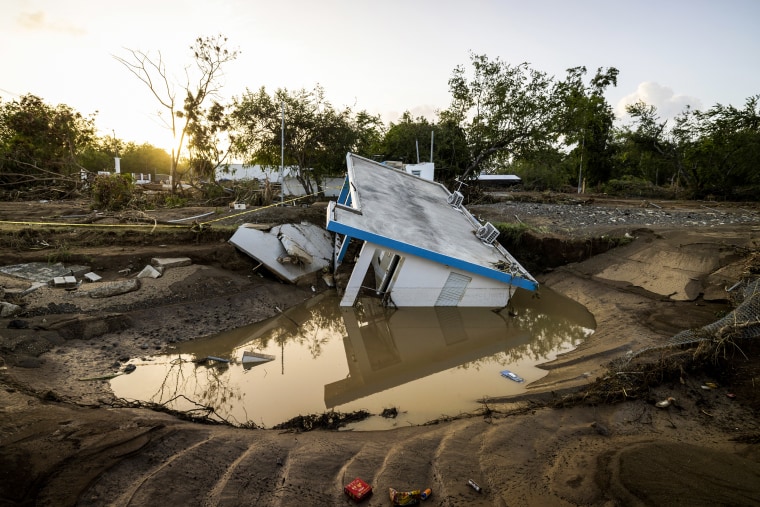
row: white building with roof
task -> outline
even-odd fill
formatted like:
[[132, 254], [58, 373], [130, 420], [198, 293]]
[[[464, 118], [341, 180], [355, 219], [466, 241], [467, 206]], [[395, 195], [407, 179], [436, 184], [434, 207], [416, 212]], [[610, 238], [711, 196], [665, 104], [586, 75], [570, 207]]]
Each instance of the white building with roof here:
[[352, 306], [364, 288], [362, 284], [369, 270], [373, 270], [376, 284], [372, 290], [389, 304], [399, 307], [438, 306], [505, 307], [517, 287], [535, 291], [539, 284], [497, 240], [498, 230], [489, 223], [482, 224], [467, 211], [458, 192], [451, 193], [441, 184], [350, 153], [347, 157], [348, 174], [338, 199], [329, 203], [327, 211], [327, 229], [336, 233], [335, 268], [341, 264], [352, 241], [362, 241], [361, 250], [345, 290], [341, 306]]

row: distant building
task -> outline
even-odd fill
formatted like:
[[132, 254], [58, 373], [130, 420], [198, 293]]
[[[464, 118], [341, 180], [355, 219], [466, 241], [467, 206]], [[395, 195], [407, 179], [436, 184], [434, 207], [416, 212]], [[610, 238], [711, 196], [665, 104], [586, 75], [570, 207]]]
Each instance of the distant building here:
[[[216, 180], [220, 182], [229, 181], [252, 180], [257, 180], [262, 183], [267, 181], [282, 186], [285, 195], [294, 196], [301, 196], [305, 195], [305, 191], [300, 181], [295, 177], [294, 172], [290, 167], [284, 167], [284, 182], [283, 184], [281, 172], [279, 168], [267, 168], [260, 165], [227, 164], [216, 169]], [[344, 178], [342, 177], [329, 177], [324, 179], [323, 184], [324, 195], [328, 197], [338, 197]]]
[[382, 164], [401, 170], [409, 174], [432, 181], [434, 180], [434, 172], [435, 168], [434, 163], [431, 162], [415, 164], [405, 164], [399, 161], [384, 161]]
[[477, 182], [483, 186], [511, 186], [520, 184], [522, 181], [520, 177], [515, 175], [500, 175], [480, 174], [477, 178]]

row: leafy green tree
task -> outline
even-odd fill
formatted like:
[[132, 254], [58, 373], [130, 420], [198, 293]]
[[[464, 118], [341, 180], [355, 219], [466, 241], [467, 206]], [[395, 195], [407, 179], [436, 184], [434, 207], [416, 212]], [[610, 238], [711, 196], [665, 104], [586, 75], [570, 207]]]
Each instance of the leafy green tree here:
[[114, 137], [106, 136], [104, 137], [96, 137], [82, 152], [79, 158], [81, 164], [89, 173], [94, 174], [100, 171], [114, 171], [114, 158], [118, 152], [119, 148], [123, 143]]
[[558, 107], [554, 80], [543, 73], [531, 68], [525, 63], [514, 66], [497, 59], [489, 60], [487, 56], [472, 54], [471, 59], [473, 76], [468, 77], [466, 69], [461, 66], [457, 67], [449, 81], [452, 102], [448, 110], [442, 113], [442, 117], [459, 125], [466, 135], [470, 161], [461, 177], [466, 178], [472, 171], [479, 171], [498, 160], [507, 160], [520, 157], [554, 143], [559, 135], [555, 126]]
[[[615, 135], [615, 143], [619, 154], [616, 158], [616, 173], [614, 177], [619, 178], [630, 176], [647, 180], [658, 186], [666, 182], [676, 187], [683, 158], [676, 139], [668, 126], [668, 122], [660, 120], [656, 107], [640, 101], [626, 107], [627, 112], [633, 121], [633, 125], [627, 125], [618, 129]], [[687, 117], [681, 114], [681, 118]]]
[[189, 163], [192, 171], [197, 178], [210, 182], [215, 182], [216, 169], [225, 163], [229, 156], [231, 147], [230, 130], [230, 124], [225, 106], [214, 100], [208, 109], [199, 108], [191, 115], [188, 124], [188, 133], [190, 138], [188, 149], [190, 154]]
[[746, 186], [757, 187], [760, 183], [760, 177], [757, 165], [760, 158], [760, 94], [747, 99], [743, 109], [717, 104], [705, 112], [695, 111], [690, 133], [692, 141], [688, 153], [689, 161], [698, 196], [708, 193], [724, 196], [730, 196], [735, 188]]
[[[234, 142], [235, 152], [249, 164], [259, 164], [271, 169], [279, 168], [281, 164], [289, 167], [308, 195], [313, 195], [320, 190], [325, 176], [341, 174], [345, 171], [345, 154], [350, 151], [359, 153], [377, 143], [380, 119], [363, 111], [356, 114], [349, 108], [337, 110], [325, 99], [324, 90], [317, 85], [314, 90], [308, 91], [304, 89], [294, 92], [279, 88], [272, 96], [262, 87], [256, 92], [247, 91], [240, 99], [235, 99], [231, 116], [235, 134]], [[283, 113], [285, 127], [283, 136]]]
[[429, 157], [431, 138], [431, 132], [434, 132], [434, 127], [425, 117], [412, 118], [411, 113], [406, 110], [397, 123], [391, 123], [380, 146], [381, 152], [376, 154], [376, 158], [399, 161], [413, 165], [419, 161], [427, 161]]
[[536, 191], [562, 191], [571, 183], [577, 169], [572, 162], [560, 149], [553, 147], [547, 147], [541, 150], [532, 152], [515, 161], [511, 165], [501, 168], [495, 173], [516, 174], [521, 178], [523, 187], [527, 190]]
[[599, 68], [588, 84], [583, 81], [588, 69], [582, 66], [568, 69], [566, 79], [557, 85], [557, 94], [562, 104], [558, 128], [568, 146], [575, 145], [569, 156], [577, 161], [578, 173], [578, 191], [581, 191], [583, 179], [592, 185], [607, 181], [612, 174], [614, 153], [612, 140], [614, 135], [613, 126], [615, 118], [613, 110], [604, 97], [604, 93], [609, 86], [616, 86], [619, 71], [615, 68]]
[[[193, 123], [201, 122], [207, 113], [202, 107], [206, 100], [219, 92], [220, 78], [224, 66], [238, 57], [238, 51], [226, 49], [227, 38], [220, 35], [209, 37], [198, 37], [190, 48], [194, 58], [192, 68], [186, 69], [186, 81], [180, 85], [171, 78], [160, 52], [154, 57], [140, 50], [127, 49], [129, 56], [125, 58], [114, 56], [117, 61], [121, 63], [133, 74], [146, 85], [168, 117], [164, 119], [166, 126], [170, 129], [176, 144], [172, 151], [171, 166], [172, 190], [174, 194], [178, 184], [177, 171], [186, 136], [199, 132], [199, 128], [192, 128]], [[205, 145], [205, 141], [199, 141], [199, 146]]]
[[418, 157], [421, 162], [429, 161], [431, 144], [433, 144], [433, 161], [436, 166], [436, 178], [440, 181], [453, 182], [457, 175], [462, 173], [469, 165], [469, 155], [465, 133], [455, 120], [444, 117], [440, 118], [439, 123], [432, 123], [423, 117], [413, 118], [407, 110], [402, 116], [397, 123], [391, 123], [382, 140], [373, 153], [373, 157], [383, 160], [395, 160], [407, 163], [417, 163]]
[[30, 94], [19, 99], [0, 104], [0, 185], [12, 188], [45, 185], [60, 185], [62, 191], [67, 192], [77, 187], [81, 181], [80, 173], [83, 167], [80, 160], [84, 152], [92, 147], [95, 138], [94, 115], [85, 117], [68, 106], [62, 104], [55, 106], [48, 105], [40, 98]]

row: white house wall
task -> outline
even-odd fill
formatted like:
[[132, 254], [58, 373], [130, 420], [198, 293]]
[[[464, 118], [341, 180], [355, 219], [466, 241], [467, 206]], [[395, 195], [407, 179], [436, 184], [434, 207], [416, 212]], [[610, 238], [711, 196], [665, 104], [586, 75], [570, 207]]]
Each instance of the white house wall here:
[[[436, 306], [439, 302], [439, 298], [452, 270], [447, 266], [422, 258], [387, 249], [371, 243], [367, 242], [363, 245], [359, 260], [356, 265], [341, 303], [342, 307], [353, 305], [368, 267], [385, 251], [399, 255], [402, 259], [390, 285], [390, 300], [398, 307]], [[506, 306], [514, 290], [504, 283], [467, 272], [457, 272], [471, 279], [458, 303], [451, 306], [470, 307], [490, 307], [494, 308]]]
[[[226, 171], [223, 167], [218, 168], [216, 172], [217, 181], [230, 180], [234, 181], [249, 180], [269, 181], [273, 183], [278, 183], [282, 180], [279, 168], [266, 169], [259, 165], [248, 166], [241, 164], [229, 164]], [[290, 166], [284, 168], [285, 175], [283, 189], [285, 195], [294, 196], [302, 196], [306, 194], [302, 184], [291, 174]], [[324, 195], [328, 197], [335, 197], [339, 196], [345, 177], [330, 177], [324, 179]]]

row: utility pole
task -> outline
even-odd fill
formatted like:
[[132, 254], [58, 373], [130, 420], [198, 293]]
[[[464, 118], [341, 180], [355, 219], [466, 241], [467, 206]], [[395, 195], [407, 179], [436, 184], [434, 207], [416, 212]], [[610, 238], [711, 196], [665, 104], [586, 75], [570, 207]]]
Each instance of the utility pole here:
[[284, 205], [284, 187], [285, 183], [284, 178], [284, 130], [285, 126], [284, 119], [284, 109], [285, 111], [284, 100], [281, 103], [281, 169], [280, 173], [281, 179], [281, 205]]

